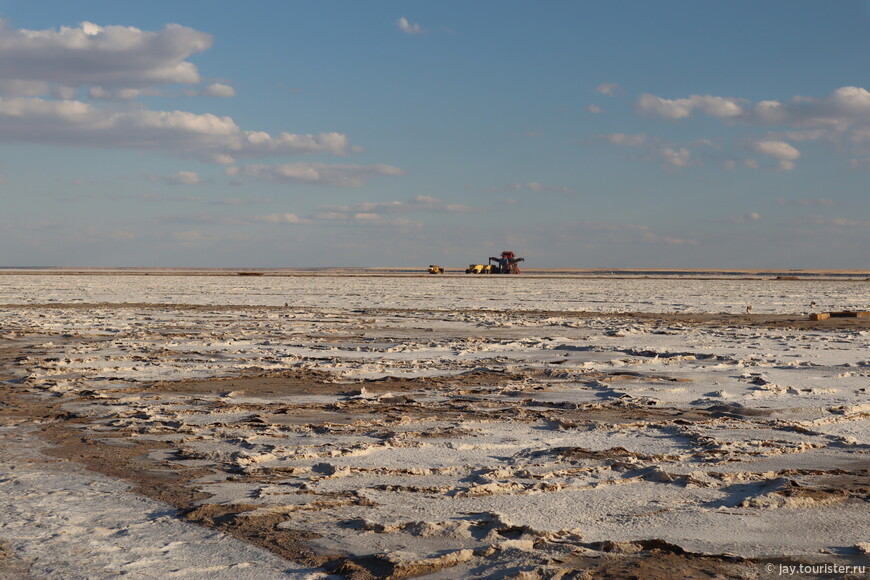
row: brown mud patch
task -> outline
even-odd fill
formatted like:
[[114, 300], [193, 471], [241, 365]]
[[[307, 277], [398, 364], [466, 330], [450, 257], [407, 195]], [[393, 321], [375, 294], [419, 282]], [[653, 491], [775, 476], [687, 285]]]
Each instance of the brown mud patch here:
[[784, 497], [819, 503], [826, 503], [851, 499], [870, 501], [870, 470], [865, 469], [852, 472], [837, 470], [833, 472], [809, 471], [783, 471], [782, 475], [789, 476], [789, 486], [776, 492]]
[[[712, 578], [741, 580], [755, 577], [762, 567], [757, 563], [739, 558], [724, 556], [712, 556], [689, 553], [674, 545], [658, 540], [642, 542], [605, 542], [597, 547], [603, 554], [591, 556], [579, 555], [565, 560], [566, 572], [561, 578], [582, 580], [605, 579], [670, 580], [677, 578]], [[533, 574], [527, 578], [537, 578]]]
[[362, 387], [370, 393], [384, 393], [421, 391], [449, 387], [496, 386], [523, 379], [524, 375], [493, 370], [489, 371], [476, 370], [451, 376], [415, 378], [411, 379], [391, 377], [338, 382], [329, 372], [305, 369], [292, 370], [234, 377], [171, 381], [162, 381], [148, 384], [143, 388], [148, 392], [188, 394], [231, 392], [247, 396], [270, 396], [327, 395], [350, 396], [359, 395]]

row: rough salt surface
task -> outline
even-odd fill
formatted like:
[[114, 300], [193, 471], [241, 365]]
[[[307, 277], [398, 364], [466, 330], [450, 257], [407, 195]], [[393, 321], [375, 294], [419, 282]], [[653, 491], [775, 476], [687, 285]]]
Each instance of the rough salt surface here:
[[[868, 504], [854, 493], [824, 494], [812, 487], [811, 472], [866, 469], [870, 447], [870, 412], [865, 401], [870, 365], [870, 332], [862, 330], [802, 330], [644, 322], [606, 314], [617, 311], [743, 312], [748, 301], [756, 312], [803, 313], [814, 299], [819, 310], [864, 309], [870, 297], [866, 283], [841, 282], [602, 280], [518, 278], [302, 278], [0, 276], [0, 300], [7, 337], [65, 335], [56, 345], [47, 338], [17, 370], [24, 385], [50, 396], [72, 399], [87, 390], [90, 398], [67, 403], [69, 412], [99, 418], [97, 427], [174, 440], [182, 452], [166, 460], [223, 467], [196, 484], [211, 496], [202, 503], [248, 503], [291, 515], [287, 527], [317, 531], [317, 549], [366, 555], [378, 552], [396, 560], [433, 558], [451, 549], [461, 561], [468, 550], [495, 544], [531, 556], [534, 540], [615, 541], [661, 538], [694, 551], [756, 556], [846, 553], [870, 534]], [[382, 417], [397, 404], [383, 394], [281, 396], [265, 397], [225, 392], [139, 396], [152, 381], [236, 376], [289, 369], [329, 372], [336, 382], [395, 377], [456, 377], [476, 371], [496, 377], [510, 372], [521, 378], [473, 387], [422, 388], [404, 394], [404, 412], [427, 416], [384, 424]], [[583, 421], [585, 404], [612, 410], [673, 408], [688, 412], [717, 410], [721, 416], [691, 423], [652, 419]], [[170, 302], [174, 307], [28, 308], [26, 302]], [[23, 504], [21, 519], [62, 499], [47, 489], [33, 492], [42, 504]], [[315, 426], [278, 420], [313, 409], [326, 412]], [[579, 319], [554, 314], [560, 310], [598, 311], [599, 318]], [[287, 308], [186, 308], [182, 304], [280, 306]], [[343, 411], [360, 413], [352, 424], [331, 423], [328, 418]], [[814, 492], [792, 498], [782, 492], [803, 486]], [[546, 318], [510, 310], [547, 310]], [[503, 535], [524, 529], [522, 539]], [[69, 533], [88, 532], [75, 523]], [[257, 478], [271, 469], [280, 475]]]
[[323, 573], [296, 565], [224, 534], [180, 521], [171, 506], [128, 492], [129, 485], [85, 470], [77, 465], [48, 457], [38, 453], [43, 444], [19, 425], [0, 426], [0, 442], [4, 450], [0, 465], [0, 536], [11, 548], [18, 559], [28, 562], [32, 576], [70, 580], [113, 577], [123, 575], [140, 578], [224, 579], [231, 580], [289, 579], [310, 580], [327, 577]]

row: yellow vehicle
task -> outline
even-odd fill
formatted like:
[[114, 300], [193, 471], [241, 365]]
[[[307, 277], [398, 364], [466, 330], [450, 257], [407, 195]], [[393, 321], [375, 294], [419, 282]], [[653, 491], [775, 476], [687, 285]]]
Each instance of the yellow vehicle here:
[[491, 274], [497, 272], [496, 267], [490, 264], [470, 264], [469, 267], [464, 271], [468, 274]]
[[433, 274], [442, 274], [446, 271], [443, 267], [436, 265], [429, 265], [428, 272], [428, 273]]

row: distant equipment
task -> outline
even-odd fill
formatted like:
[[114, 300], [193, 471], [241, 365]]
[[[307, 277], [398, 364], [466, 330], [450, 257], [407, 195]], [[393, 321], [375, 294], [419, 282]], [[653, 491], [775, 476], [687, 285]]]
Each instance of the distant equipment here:
[[513, 251], [503, 251], [500, 257], [490, 257], [487, 264], [470, 264], [466, 271], [467, 274], [520, 274], [517, 264], [525, 259], [516, 257]]
[[445, 270], [444, 268], [438, 265], [429, 265], [428, 269], [428, 273], [431, 274], [442, 274], [446, 271]]

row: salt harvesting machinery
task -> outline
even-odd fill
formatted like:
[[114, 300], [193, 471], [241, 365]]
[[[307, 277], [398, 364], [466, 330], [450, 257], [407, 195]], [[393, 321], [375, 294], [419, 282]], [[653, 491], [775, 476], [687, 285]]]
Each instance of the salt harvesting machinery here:
[[524, 261], [524, 258], [516, 257], [513, 251], [503, 251], [500, 257], [489, 257], [487, 264], [470, 264], [465, 272], [468, 274], [519, 274], [520, 272], [517, 263]]

